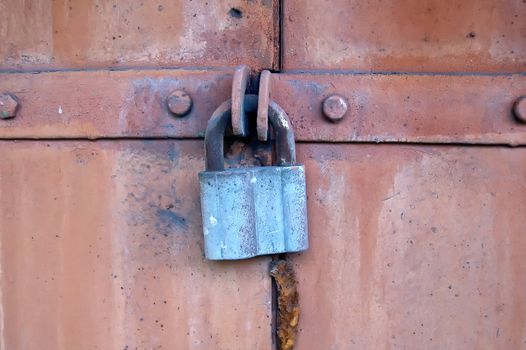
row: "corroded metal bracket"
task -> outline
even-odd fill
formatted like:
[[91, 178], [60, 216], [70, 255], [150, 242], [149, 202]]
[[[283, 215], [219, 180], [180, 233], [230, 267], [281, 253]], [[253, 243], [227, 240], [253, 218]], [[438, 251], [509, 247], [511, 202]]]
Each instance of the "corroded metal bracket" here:
[[[484, 75], [416, 74], [286, 73], [262, 73], [260, 81], [258, 128], [260, 141], [265, 139], [264, 127], [266, 90], [272, 86], [272, 100], [285, 108], [294, 127], [297, 141], [312, 142], [451, 143], [526, 145], [526, 126], [522, 121], [519, 99], [526, 94], [526, 74]], [[20, 73], [0, 73], [0, 93], [13, 93], [20, 105], [15, 118], [0, 120], [0, 139], [77, 138], [203, 138], [209, 117], [217, 106], [232, 96], [234, 69], [192, 70], [172, 69], [174, 70], [54, 72], [34, 74]], [[184, 90], [192, 98], [192, 108], [183, 118], [176, 118], [169, 108], [166, 99], [176, 90]], [[323, 108], [324, 100], [333, 95], [341, 96], [347, 105], [345, 116], [336, 123], [332, 122]]]

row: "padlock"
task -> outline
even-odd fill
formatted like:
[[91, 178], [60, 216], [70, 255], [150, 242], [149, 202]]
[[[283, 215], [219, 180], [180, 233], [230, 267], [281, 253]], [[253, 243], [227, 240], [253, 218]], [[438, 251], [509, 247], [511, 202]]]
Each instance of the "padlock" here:
[[[231, 102], [227, 101], [216, 110], [208, 123], [205, 136], [206, 170], [199, 173], [205, 254], [206, 258], [212, 260], [228, 260], [243, 259], [263, 255], [302, 251], [308, 249], [308, 236], [305, 173], [304, 165], [295, 165], [295, 150], [294, 135], [286, 113], [274, 102], [269, 103], [269, 121], [274, 133], [276, 153], [275, 165], [224, 169], [224, 138], [225, 130], [231, 119]], [[245, 95], [244, 102], [246, 113], [254, 113], [257, 108], [257, 95]]]

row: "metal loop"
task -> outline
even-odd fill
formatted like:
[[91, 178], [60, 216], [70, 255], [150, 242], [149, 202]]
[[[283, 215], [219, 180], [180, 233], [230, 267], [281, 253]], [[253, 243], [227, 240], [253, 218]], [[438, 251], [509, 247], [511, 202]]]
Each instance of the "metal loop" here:
[[[226, 128], [231, 120], [232, 100], [227, 100], [217, 108], [208, 122], [205, 137], [205, 147], [206, 171], [219, 171], [224, 170], [224, 137]], [[269, 109], [269, 122], [274, 131], [276, 147], [276, 165], [281, 166], [287, 166], [294, 165], [296, 161], [294, 135], [293, 130], [288, 117], [284, 110], [274, 102], [270, 100]], [[257, 113], [258, 95], [245, 95], [244, 100], [244, 113]]]
[[258, 101], [257, 124], [257, 129], [258, 139], [261, 141], [267, 141], [268, 135], [268, 111], [270, 102], [271, 74], [270, 70], [263, 70], [260, 75], [260, 80], [258, 94]]
[[231, 115], [232, 131], [235, 136], [248, 136], [248, 120], [244, 106], [244, 99], [247, 87], [247, 84], [250, 72], [249, 66], [241, 65], [236, 68], [234, 73], [232, 85], [232, 100]]

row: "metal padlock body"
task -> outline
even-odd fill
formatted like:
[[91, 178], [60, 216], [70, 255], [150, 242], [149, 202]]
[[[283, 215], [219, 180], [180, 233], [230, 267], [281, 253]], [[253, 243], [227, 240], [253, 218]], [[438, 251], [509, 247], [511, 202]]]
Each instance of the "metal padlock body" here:
[[[224, 169], [223, 156], [223, 139], [226, 126], [230, 120], [230, 106], [227, 102], [217, 109], [209, 122], [205, 138], [205, 145], [207, 164], [207, 170], [199, 173], [205, 253], [206, 258], [212, 260], [228, 260], [243, 259], [261, 255], [303, 251], [308, 248], [308, 237], [305, 174], [303, 165], [294, 165], [295, 159], [294, 136], [286, 115], [280, 107], [271, 103], [269, 110], [269, 121], [275, 132], [277, 155], [277, 166]], [[245, 111], [252, 112], [257, 106], [257, 96], [248, 94], [245, 98]]]
[[241, 259], [261, 255], [301, 251], [307, 249], [306, 225], [305, 176], [303, 166], [290, 166], [284, 167], [272, 166], [235, 169], [200, 173], [204, 239], [205, 239], [205, 254], [208, 259]]

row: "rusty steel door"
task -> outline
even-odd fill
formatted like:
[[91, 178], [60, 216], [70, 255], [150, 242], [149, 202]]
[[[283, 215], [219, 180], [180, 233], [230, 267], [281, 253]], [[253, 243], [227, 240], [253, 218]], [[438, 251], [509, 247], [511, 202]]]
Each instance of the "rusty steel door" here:
[[[522, 0], [444, 1], [357, 1], [331, 0], [192, 1], [0, 0], [0, 349], [274, 349], [526, 349], [526, 225], [526, 97], [526, 49], [526, 5]], [[299, 324], [284, 324], [276, 310], [280, 296], [269, 275], [269, 262], [279, 257], [262, 257], [240, 261], [211, 262], [204, 259], [198, 174], [204, 168], [203, 137], [207, 122], [215, 109], [232, 95], [234, 67], [245, 63], [252, 72], [248, 90], [257, 94], [259, 72], [270, 68], [265, 92], [286, 111], [295, 130], [298, 160], [306, 167], [310, 248], [306, 252], [279, 256], [293, 267], [299, 296]], [[229, 140], [228, 163], [252, 164], [268, 153], [268, 142], [261, 149]], [[169, 105], [174, 93], [186, 103]], [[289, 331], [284, 341], [276, 333]]]

